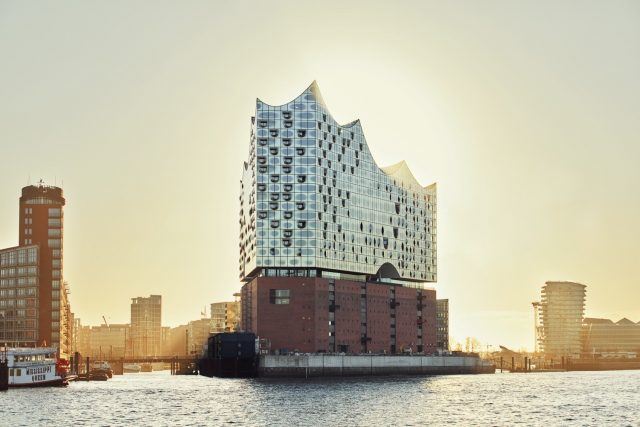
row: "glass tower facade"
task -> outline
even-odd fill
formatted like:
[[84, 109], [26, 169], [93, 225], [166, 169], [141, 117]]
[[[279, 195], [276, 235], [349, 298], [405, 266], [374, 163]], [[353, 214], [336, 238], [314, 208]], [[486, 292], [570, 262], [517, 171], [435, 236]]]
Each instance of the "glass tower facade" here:
[[433, 282], [437, 281], [436, 185], [422, 186], [415, 179], [404, 161], [383, 169], [377, 165], [370, 152], [359, 120], [343, 125], [338, 124], [327, 110], [315, 81], [298, 98], [279, 106], [272, 106], [258, 99], [252, 121], [249, 156], [243, 170], [240, 200], [240, 246], [239, 275], [244, 282], [261, 275], [297, 275], [353, 277], [363, 276], [370, 280], [396, 280], [404, 282]]

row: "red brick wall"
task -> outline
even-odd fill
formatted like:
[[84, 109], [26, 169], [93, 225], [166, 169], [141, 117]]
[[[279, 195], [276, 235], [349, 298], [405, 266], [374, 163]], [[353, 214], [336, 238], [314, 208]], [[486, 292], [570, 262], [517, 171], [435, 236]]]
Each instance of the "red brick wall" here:
[[359, 353], [361, 349], [361, 338], [360, 327], [361, 323], [360, 308], [360, 294], [361, 284], [358, 282], [335, 280], [335, 302], [337, 307], [335, 311], [336, 351], [339, 351], [341, 345], [346, 345], [347, 351], [352, 352]]
[[[50, 346], [52, 341], [51, 336], [52, 308], [51, 304], [52, 298], [52, 251], [48, 246], [48, 210], [50, 207], [63, 209], [61, 205], [49, 205], [27, 204], [21, 199], [19, 206], [19, 245], [25, 245], [25, 239], [31, 239], [32, 244], [39, 244], [39, 266], [38, 301], [27, 301], [28, 304], [34, 303], [38, 303], [38, 336], [37, 338], [39, 346], [45, 343]], [[25, 208], [31, 208], [33, 213], [27, 216], [32, 219], [32, 224], [25, 226]], [[32, 230], [32, 235], [26, 235], [24, 230], [28, 228]], [[60, 281], [60, 292], [62, 292], [63, 280], [61, 276]]]
[[430, 353], [435, 352], [437, 348], [436, 331], [437, 326], [436, 323], [436, 290], [422, 290], [423, 298], [423, 307], [422, 311], [423, 319], [423, 340], [424, 346], [423, 351], [426, 353]]
[[[259, 277], [243, 286], [242, 294], [244, 300], [251, 293], [251, 306], [242, 309], [251, 310], [252, 316], [251, 326], [247, 324], [243, 313], [243, 328], [271, 341], [271, 351], [284, 350], [306, 352], [330, 351], [328, 334], [329, 307], [328, 278], [277, 277]], [[348, 352], [359, 353], [362, 349], [360, 303], [361, 282], [335, 280], [335, 309], [336, 351], [342, 345], [348, 345]], [[390, 307], [391, 291], [390, 285], [367, 283], [367, 335], [370, 339], [367, 343], [367, 351], [375, 353], [391, 352], [391, 311]], [[418, 298], [416, 289], [396, 286], [396, 344], [397, 353], [410, 346], [416, 352], [418, 338], [417, 315]], [[435, 290], [423, 290], [423, 340], [425, 352], [435, 351], [436, 337]], [[290, 289], [290, 305], [279, 305], [270, 303], [270, 289]]]
[[367, 350], [374, 353], [389, 352], [391, 343], [390, 338], [390, 297], [389, 286], [373, 284], [368, 283], [367, 286], [367, 333], [370, 340], [367, 345]]
[[396, 300], [396, 347], [398, 352], [411, 348], [414, 352], [417, 351], [417, 336], [418, 329], [417, 320], [417, 307], [418, 301], [417, 294], [417, 290], [412, 288], [406, 288], [395, 286]]
[[[266, 338], [270, 340], [271, 350], [284, 350], [306, 352], [314, 352], [318, 350], [316, 343], [316, 327], [315, 308], [317, 298], [315, 292], [316, 285], [315, 278], [260, 277], [253, 280], [249, 285], [257, 285], [252, 287], [253, 295], [252, 311], [255, 315], [252, 327], [252, 331], [261, 338]], [[290, 289], [290, 304], [271, 304], [270, 299], [270, 289]]]

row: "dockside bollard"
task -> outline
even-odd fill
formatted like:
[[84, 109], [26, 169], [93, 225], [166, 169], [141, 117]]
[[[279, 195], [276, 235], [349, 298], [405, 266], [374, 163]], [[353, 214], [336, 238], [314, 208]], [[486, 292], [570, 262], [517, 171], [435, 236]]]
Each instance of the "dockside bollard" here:
[[9, 373], [8, 364], [6, 360], [0, 360], [0, 391], [4, 391], [8, 390], [9, 380]]

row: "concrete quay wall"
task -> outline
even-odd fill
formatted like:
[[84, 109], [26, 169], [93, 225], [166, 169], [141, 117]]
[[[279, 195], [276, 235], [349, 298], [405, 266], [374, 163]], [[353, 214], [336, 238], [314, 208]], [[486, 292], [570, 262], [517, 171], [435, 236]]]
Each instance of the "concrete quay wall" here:
[[394, 375], [433, 375], [495, 373], [495, 367], [490, 363], [476, 357], [466, 356], [392, 356], [358, 355], [261, 355], [258, 370], [258, 377], [319, 377], [342, 376], [371, 376]]

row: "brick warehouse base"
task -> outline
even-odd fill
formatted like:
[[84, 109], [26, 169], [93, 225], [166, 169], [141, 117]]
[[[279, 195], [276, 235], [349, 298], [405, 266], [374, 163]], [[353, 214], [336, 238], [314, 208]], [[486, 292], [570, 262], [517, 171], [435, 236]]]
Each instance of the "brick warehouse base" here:
[[418, 289], [387, 284], [309, 277], [257, 277], [242, 287], [242, 329], [270, 342], [271, 352], [330, 352], [392, 354], [408, 351], [430, 353], [436, 352], [436, 292], [432, 289]]

